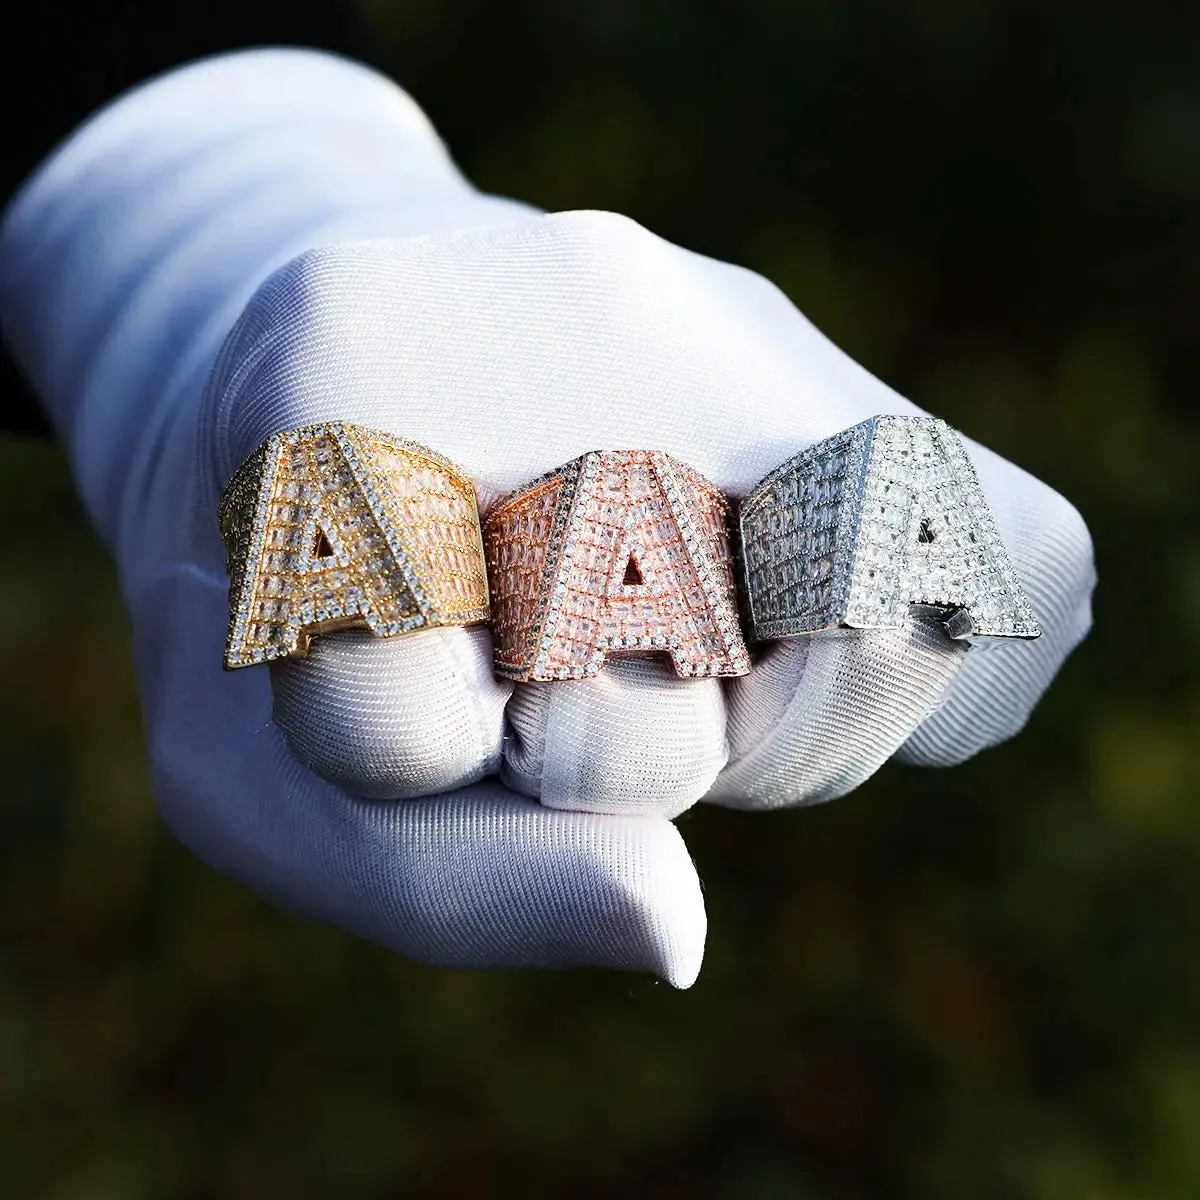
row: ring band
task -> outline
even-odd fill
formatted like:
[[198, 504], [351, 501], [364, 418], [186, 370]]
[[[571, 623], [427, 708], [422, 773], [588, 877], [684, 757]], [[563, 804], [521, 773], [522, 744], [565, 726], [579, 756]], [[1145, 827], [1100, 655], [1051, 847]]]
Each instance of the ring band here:
[[240, 466], [222, 495], [218, 518], [230, 577], [231, 613], [223, 665], [230, 669], [306, 653], [312, 635], [349, 627], [366, 627], [382, 638], [440, 625], [468, 625], [489, 619], [488, 592], [474, 485], [451, 461], [418, 444], [359, 426], [334, 422], [273, 434]]
[[741, 504], [739, 514], [740, 556], [749, 630], [756, 640], [783, 638], [840, 627], [883, 628], [902, 626], [913, 614], [941, 619], [952, 638], [984, 637], [1037, 638], [1039, 625], [1020, 585], [966, 449], [956, 430], [937, 418], [880, 415], [826, 439], [788, 460], [757, 484]]
[[518, 681], [568, 680], [596, 676], [610, 652], [640, 656], [668, 654], [680, 676], [734, 676], [748, 673], [751, 664], [738, 622], [726, 502], [717, 489], [690, 467], [659, 451], [611, 451], [587, 453], [502, 499], [485, 518], [483, 529], [493, 601], [493, 627], [496, 673]]

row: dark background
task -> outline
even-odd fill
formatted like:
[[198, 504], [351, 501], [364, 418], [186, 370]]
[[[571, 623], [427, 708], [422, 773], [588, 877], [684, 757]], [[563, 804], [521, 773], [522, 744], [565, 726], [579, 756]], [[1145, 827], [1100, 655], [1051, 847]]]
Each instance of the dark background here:
[[814, 810], [758, 817], [698, 808], [680, 821], [705, 884], [711, 931], [701, 981], [684, 994], [645, 978], [590, 971], [479, 975], [433, 971], [278, 913], [184, 854], [158, 825], [147, 784], [126, 630], [110, 569], [78, 510], [60, 451], [30, 438], [0, 440], [0, 500], [5, 516], [0, 625], [0, 1194], [61, 1200], [627, 1194], [653, 1197], [1184, 1200], [1200, 1195], [1200, 571], [1197, 311], [1200, 291], [1200, 15], [1180, 3], [793, 2], [377, 0], [366, 10], [377, 56], [423, 104], [477, 184], [552, 208], [613, 207], [686, 246], [758, 268], [876, 375], [1059, 488], [1082, 509], [1097, 542], [1097, 623], [1019, 739], [951, 772], [888, 768], [849, 799]]

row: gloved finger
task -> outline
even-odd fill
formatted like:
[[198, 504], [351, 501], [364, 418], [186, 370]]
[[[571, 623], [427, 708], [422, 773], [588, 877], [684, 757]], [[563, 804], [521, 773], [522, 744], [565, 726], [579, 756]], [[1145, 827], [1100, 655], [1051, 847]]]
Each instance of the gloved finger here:
[[1021, 643], [998, 639], [973, 647], [947, 691], [945, 702], [916, 729], [897, 754], [901, 760], [920, 765], [952, 765], [1019, 732], [1066, 658], [1087, 633], [1091, 623], [1091, 598], [1096, 581], [1092, 541], [1080, 513], [1056, 491], [986, 448], [964, 439], [1017, 575], [1042, 629], [1037, 641]]
[[446, 627], [413, 633], [393, 639], [378, 639], [370, 631], [346, 630], [314, 638], [306, 657], [276, 660], [270, 668], [275, 720], [293, 757], [316, 774], [358, 796], [381, 799], [414, 797], [449, 791], [478, 781], [499, 770], [504, 726], [504, 709], [512, 686], [496, 678], [492, 670], [492, 642], [486, 628]]
[[718, 679], [681, 679], [667, 662], [612, 657], [597, 677], [575, 681], [517, 684], [507, 709], [509, 734], [505, 742], [502, 777], [509, 786], [549, 807], [607, 813], [643, 813], [675, 818], [707, 792], [726, 760], [725, 707]]
[[[499, 770], [505, 705], [512, 685], [493, 676], [490, 633], [478, 624], [470, 627], [443, 626], [385, 639], [360, 630], [345, 630], [314, 637], [306, 655], [276, 660], [270, 667], [275, 719], [296, 760], [322, 778], [365, 798], [400, 799], [458, 789]], [[207, 428], [208, 467], [218, 488], [270, 434], [312, 423], [296, 403], [300, 381], [324, 380], [327, 402], [339, 419], [400, 436], [409, 436], [407, 409], [396, 402], [394, 374], [368, 370], [348, 389], [340, 373], [328, 378], [310, 369], [304, 358], [347, 339], [368, 317], [354, 306], [336, 306], [318, 330], [303, 322], [313, 307], [302, 281], [286, 272], [267, 284], [239, 320], [222, 354], [208, 400], [223, 410], [218, 434]]]
[[940, 702], [966, 658], [966, 647], [949, 639], [938, 623], [917, 620], [902, 629], [833, 631], [772, 643], [749, 676], [726, 682], [730, 760], [705, 800], [732, 808], [762, 809], [826, 801], [845, 795], [867, 779], [902, 746]]
[[840, 796], [864, 780], [894, 753], [906, 761], [935, 766], [959, 761], [1016, 733], [1069, 652], [1088, 629], [1094, 572], [1090, 539], [1078, 512], [1051, 489], [982, 446], [966, 444], [1019, 581], [1040, 624], [1043, 635], [1033, 642], [978, 638], [970, 646], [950, 641], [935, 623], [916, 622], [907, 629], [825, 632], [774, 644], [749, 678], [729, 684], [731, 760], [709, 799], [746, 808], [812, 802]]
[[699, 969], [705, 932], [703, 901], [694, 869], [678, 832], [664, 820], [551, 811], [492, 783], [417, 801], [390, 803], [361, 800], [317, 779], [293, 759], [272, 719], [268, 673], [254, 668], [226, 673], [220, 667], [227, 598], [224, 578], [186, 565], [158, 578], [133, 601], [141, 677], [156, 790], [164, 816], [181, 840], [206, 861], [290, 911], [333, 924], [425, 963], [464, 968], [586, 964], [653, 972], [679, 988], [691, 985]]

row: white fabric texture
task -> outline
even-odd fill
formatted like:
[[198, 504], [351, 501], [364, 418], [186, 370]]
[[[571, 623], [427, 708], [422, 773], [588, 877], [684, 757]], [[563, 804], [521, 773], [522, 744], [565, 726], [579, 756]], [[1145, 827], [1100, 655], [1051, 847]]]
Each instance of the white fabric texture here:
[[315, 638], [306, 657], [278, 660], [270, 666], [274, 697], [274, 718], [295, 758], [304, 763], [320, 765], [322, 776], [363, 798], [392, 799], [431, 795], [476, 782], [500, 770], [505, 705], [512, 688], [493, 676], [490, 640], [466, 628], [441, 628], [411, 638], [379, 640], [367, 631], [348, 630], [336, 637]]
[[951, 641], [937, 623], [922, 621], [900, 630], [845, 630], [773, 643], [750, 677], [728, 683], [729, 739], [735, 749], [731, 766], [722, 773], [706, 799], [732, 808], [769, 808], [834, 799], [854, 789], [879, 768], [932, 715], [966, 659], [967, 648]]
[[531, 684], [518, 687], [508, 706], [510, 738], [506, 746], [502, 778], [511, 788], [553, 807], [604, 812], [651, 812], [668, 818], [679, 815], [709, 790], [728, 758], [724, 730], [726, 716], [721, 684], [716, 678], [679, 682], [672, 668], [655, 661], [625, 660], [615, 655], [598, 677], [589, 680]]
[[458, 174], [421, 112], [396, 86], [357, 65], [309, 51], [258, 51], [205, 61], [142, 87], [93, 119], [44, 165], [5, 216], [1, 303], [7, 338], [62, 431], [89, 511], [114, 550], [133, 620], [148, 738], [161, 808], [178, 835], [206, 860], [288, 908], [347, 928], [423, 961], [468, 967], [582, 962], [652, 971], [683, 987], [698, 973], [706, 925], [698, 880], [669, 818], [703, 797], [751, 808], [829, 799], [855, 787], [893, 753], [924, 764], [955, 762], [1017, 731], [1090, 620], [1092, 547], [1079, 514], [1046, 486], [983, 448], [968, 444], [990, 504], [1045, 632], [1040, 642], [964, 650], [930, 626], [778, 644], [744, 681], [678, 680], [661, 662], [614, 662], [597, 681], [509, 687], [490, 676], [487, 629], [429, 631], [383, 643], [352, 632], [317, 639], [309, 660], [226, 674], [220, 667], [228, 588], [214, 514], [221, 486], [269, 433], [321, 420], [350, 420], [427, 443], [473, 476], [483, 503], [588, 449], [659, 448], [687, 461], [736, 498], [795, 451], [875, 414], [919, 411], [842, 354], [760, 276], [686, 252], [611, 213], [549, 214], [475, 192]]

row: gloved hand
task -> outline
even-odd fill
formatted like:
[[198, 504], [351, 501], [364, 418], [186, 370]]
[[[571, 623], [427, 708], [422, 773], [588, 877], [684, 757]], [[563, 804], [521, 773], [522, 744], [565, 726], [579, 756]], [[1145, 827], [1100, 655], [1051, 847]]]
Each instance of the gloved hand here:
[[545, 214], [474, 191], [456, 171], [423, 115], [395, 85], [353, 63], [306, 51], [256, 51], [202, 62], [144, 86], [92, 119], [41, 168], [10, 209], [3, 228], [3, 316], [10, 345], [55, 417], [94, 523], [112, 547], [132, 619], [148, 742], [160, 808], [176, 834], [201, 857], [287, 909], [341, 926], [424, 962], [474, 967], [582, 963], [646, 970], [686, 987], [698, 973], [706, 923], [696, 872], [670, 819], [700, 799], [751, 809], [826, 800], [852, 790], [893, 754], [923, 764], [951, 764], [1015, 733], [1090, 622], [1092, 548], [1079, 514], [1059, 495], [982, 447], [967, 443], [1003, 537], [1044, 632], [1040, 641], [968, 650], [925, 622], [900, 631], [851, 631], [774, 643], [746, 679], [680, 680], [658, 662], [613, 660], [595, 681], [511, 686], [494, 678], [486, 627], [436, 629], [385, 641], [351, 631], [316, 638], [309, 658], [225, 673], [221, 666], [229, 587], [214, 513], [222, 485], [269, 433], [327, 419], [355, 422], [429, 444], [472, 474], [482, 504], [589, 449], [659, 448], [689, 463], [735, 498], [795, 451], [875, 414], [918, 412], [834, 347], [760, 276], [674, 248], [625, 218], [603, 213]]

